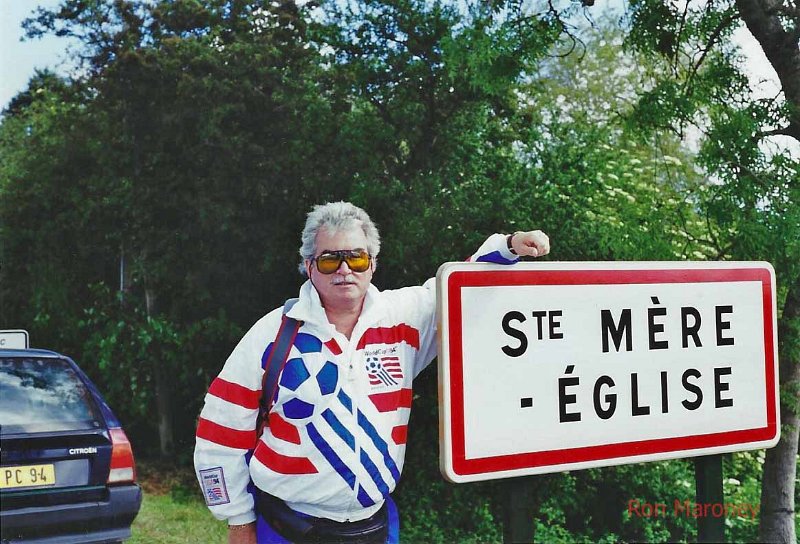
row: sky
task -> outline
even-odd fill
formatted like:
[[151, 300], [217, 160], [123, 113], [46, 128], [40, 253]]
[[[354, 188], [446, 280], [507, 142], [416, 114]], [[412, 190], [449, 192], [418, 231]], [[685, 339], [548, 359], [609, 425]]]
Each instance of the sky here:
[[59, 5], [60, 0], [0, 0], [0, 109], [4, 109], [16, 94], [25, 89], [36, 68], [49, 68], [54, 69], [68, 59], [66, 51], [69, 39], [50, 36], [43, 39], [20, 41], [23, 34], [21, 24], [24, 19], [31, 16], [37, 6], [52, 7]]

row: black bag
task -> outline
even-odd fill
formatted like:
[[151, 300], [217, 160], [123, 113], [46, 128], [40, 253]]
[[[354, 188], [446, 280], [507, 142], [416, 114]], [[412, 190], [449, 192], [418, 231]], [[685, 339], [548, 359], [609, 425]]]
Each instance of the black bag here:
[[302, 515], [292, 510], [280, 499], [257, 489], [257, 497], [256, 502], [259, 513], [271, 527], [293, 543], [300, 544], [384, 544], [387, 538], [388, 526], [387, 507], [385, 503], [381, 509], [370, 517], [363, 520], [351, 522], [337, 522], [332, 520]]

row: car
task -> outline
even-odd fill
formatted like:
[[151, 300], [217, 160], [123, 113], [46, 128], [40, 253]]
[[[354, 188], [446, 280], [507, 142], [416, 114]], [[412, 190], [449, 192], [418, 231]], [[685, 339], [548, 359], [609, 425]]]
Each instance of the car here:
[[136, 471], [132, 447], [118, 420], [93, 383], [70, 357], [52, 351], [36, 349], [0, 349], [0, 540], [3, 544], [17, 542], [48, 544], [119, 542], [131, 537], [131, 526], [140, 508], [143, 493], [136, 481]]

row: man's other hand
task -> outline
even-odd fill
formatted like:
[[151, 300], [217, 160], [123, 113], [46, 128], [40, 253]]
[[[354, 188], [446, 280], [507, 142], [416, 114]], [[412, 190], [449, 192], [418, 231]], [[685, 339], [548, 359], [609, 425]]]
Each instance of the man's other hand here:
[[251, 524], [236, 526], [229, 526], [228, 531], [228, 544], [257, 544], [256, 522], [249, 523]]
[[517, 232], [512, 235], [511, 242], [511, 246], [514, 252], [520, 256], [525, 256], [540, 257], [548, 254], [550, 250], [550, 246], [549, 237], [543, 232], [539, 230], [533, 231]]

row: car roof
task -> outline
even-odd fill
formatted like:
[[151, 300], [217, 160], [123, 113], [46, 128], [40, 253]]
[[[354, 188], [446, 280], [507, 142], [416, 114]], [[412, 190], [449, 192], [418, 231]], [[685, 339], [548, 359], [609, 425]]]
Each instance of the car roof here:
[[31, 357], [31, 356], [43, 358], [64, 358], [64, 356], [54, 351], [42, 349], [0, 349], [0, 356], [5, 357]]

